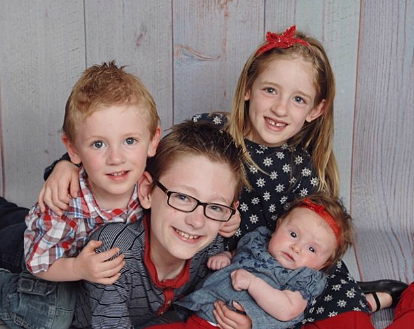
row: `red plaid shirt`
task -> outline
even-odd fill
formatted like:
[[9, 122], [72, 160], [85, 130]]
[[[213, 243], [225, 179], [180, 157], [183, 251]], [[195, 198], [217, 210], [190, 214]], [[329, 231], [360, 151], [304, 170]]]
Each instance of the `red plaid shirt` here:
[[28, 270], [33, 273], [45, 271], [58, 259], [64, 257], [72, 257], [77, 256], [83, 247], [87, 244], [89, 236], [96, 229], [104, 224], [114, 222], [132, 223], [142, 218], [142, 209], [139, 203], [136, 183], [130, 200], [126, 209], [120, 209], [106, 210], [100, 209], [87, 184], [87, 176], [82, 168], [79, 180], [81, 189], [80, 196], [70, 200], [69, 207], [67, 211], [60, 217], [47, 208], [46, 213], [42, 213], [37, 203], [30, 211], [26, 218], [26, 222], [27, 228], [25, 232], [24, 241], [26, 264]]

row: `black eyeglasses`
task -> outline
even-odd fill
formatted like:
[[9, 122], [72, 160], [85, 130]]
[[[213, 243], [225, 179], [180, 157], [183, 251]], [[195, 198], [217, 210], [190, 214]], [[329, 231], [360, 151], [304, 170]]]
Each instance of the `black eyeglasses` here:
[[215, 203], [208, 203], [202, 202], [195, 198], [189, 195], [182, 193], [178, 192], [170, 191], [162, 184], [156, 179], [154, 179], [156, 184], [167, 196], [167, 204], [171, 207], [175, 209], [183, 212], [190, 213], [194, 211], [199, 205], [202, 205], [204, 210], [204, 215], [208, 218], [213, 220], [222, 222], [226, 222], [235, 214], [236, 210], [230, 207], [223, 205]]

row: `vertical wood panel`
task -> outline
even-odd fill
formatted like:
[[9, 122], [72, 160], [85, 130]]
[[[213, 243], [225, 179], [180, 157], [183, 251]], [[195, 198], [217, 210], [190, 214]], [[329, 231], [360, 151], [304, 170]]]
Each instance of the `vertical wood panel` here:
[[[414, 3], [410, 1], [387, 1], [365, 0], [361, 9], [362, 23], [360, 37], [358, 89], [356, 103], [357, 107], [355, 132], [352, 193], [352, 207], [357, 227], [357, 257], [364, 280], [376, 279], [380, 276], [411, 282], [414, 278], [413, 254], [414, 226], [414, 171], [412, 167], [414, 160], [414, 113], [413, 109], [414, 97]], [[378, 324], [378, 328], [383, 328], [387, 324], [386, 313], [382, 312], [374, 318]]]
[[196, 113], [209, 112], [213, 110], [230, 111], [235, 86], [242, 68], [249, 55], [263, 39], [263, 24], [264, 14], [263, 1], [249, 1], [197, 0], [191, 1], [179, 0], [174, 2], [174, 118], [174, 122], [178, 123]]
[[119, 65], [127, 65], [126, 70], [137, 75], [147, 87], [155, 99], [162, 123], [163, 129], [172, 126], [172, 42], [171, 38], [172, 32], [171, 1], [159, 0], [154, 1], [136, 0], [113, 1], [103, 0], [85, 1], [86, 38], [87, 42], [87, 62], [88, 66], [105, 61], [115, 59]]
[[38, 1], [27, 0], [23, 1], [0, 1], [0, 54], [2, 138], [4, 149], [4, 183], [6, 197], [22, 205], [31, 206], [35, 201], [43, 182], [43, 168], [64, 151], [59, 131], [63, 121], [64, 106], [73, 84], [76, 80], [78, 72], [84, 69], [84, 48], [83, 1], [69, 1], [60, 0]]

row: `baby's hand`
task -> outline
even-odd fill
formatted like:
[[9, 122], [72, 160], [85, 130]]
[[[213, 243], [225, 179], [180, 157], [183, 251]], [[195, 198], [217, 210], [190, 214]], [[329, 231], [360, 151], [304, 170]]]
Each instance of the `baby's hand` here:
[[240, 214], [237, 210], [236, 213], [232, 216], [228, 222], [226, 222], [224, 226], [220, 229], [218, 233], [222, 236], [228, 238], [234, 235], [239, 227], [241, 222]]
[[61, 217], [63, 211], [67, 210], [69, 202], [70, 196], [74, 198], [77, 197], [79, 190], [79, 168], [75, 165], [68, 161], [62, 160], [57, 163], [49, 177], [44, 184], [38, 198], [38, 205], [43, 213], [46, 209], [46, 205], [54, 212]]
[[218, 270], [223, 268], [227, 266], [231, 263], [231, 254], [228, 250], [210, 257], [208, 260], [207, 265], [209, 269], [214, 270]]
[[107, 285], [111, 285], [119, 279], [121, 270], [125, 263], [124, 258], [122, 254], [111, 260], [108, 260], [120, 253], [118, 248], [113, 248], [101, 253], [97, 253], [94, 251], [102, 245], [102, 241], [91, 240], [83, 249], [80, 254], [76, 258], [74, 264], [74, 271], [77, 271], [82, 279], [88, 281]]
[[250, 318], [246, 315], [242, 306], [235, 302], [233, 302], [233, 306], [240, 312], [231, 311], [222, 301], [219, 301], [214, 303], [215, 308], [213, 312], [217, 322], [220, 326], [220, 328], [227, 329], [251, 329], [252, 323]]
[[249, 287], [252, 281], [255, 277], [253, 274], [243, 269], [239, 269], [234, 271], [231, 273], [232, 284], [234, 289], [238, 291], [244, 290], [248, 290]]

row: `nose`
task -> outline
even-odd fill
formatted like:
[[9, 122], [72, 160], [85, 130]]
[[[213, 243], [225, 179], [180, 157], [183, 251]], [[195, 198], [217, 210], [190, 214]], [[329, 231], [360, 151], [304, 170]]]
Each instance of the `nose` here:
[[300, 251], [300, 247], [299, 245], [295, 243], [296, 244], [292, 244], [291, 247], [292, 251], [296, 253], [299, 253]]
[[109, 154], [107, 160], [108, 160], [108, 164], [112, 165], [116, 165], [121, 164], [125, 162], [125, 156], [121, 148], [119, 147], [112, 147], [111, 149], [110, 147]]
[[186, 219], [186, 223], [194, 228], [202, 228], [205, 224], [206, 220], [208, 220], [208, 218], [206, 218], [204, 214], [204, 210], [202, 205], [198, 205], [198, 206], [193, 212], [189, 213], [187, 213]]
[[271, 109], [277, 116], [282, 117], [287, 115], [288, 111], [288, 107], [287, 100], [285, 100], [281, 98], [279, 98], [273, 105]]

